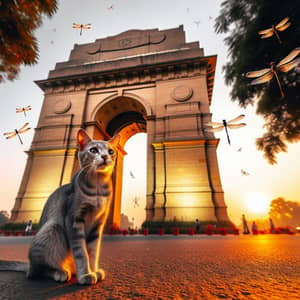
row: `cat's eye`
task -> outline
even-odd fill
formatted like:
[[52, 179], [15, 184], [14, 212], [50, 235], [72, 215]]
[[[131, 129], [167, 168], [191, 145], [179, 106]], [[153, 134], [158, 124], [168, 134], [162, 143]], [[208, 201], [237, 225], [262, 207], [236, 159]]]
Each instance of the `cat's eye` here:
[[99, 153], [98, 149], [96, 147], [92, 147], [94, 148], [89, 149], [90, 152], [94, 154], [95, 154]]
[[114, 154], [114, 150], [113, 149], [109, 149], [108, 152], [111, 156], [112, 155]]

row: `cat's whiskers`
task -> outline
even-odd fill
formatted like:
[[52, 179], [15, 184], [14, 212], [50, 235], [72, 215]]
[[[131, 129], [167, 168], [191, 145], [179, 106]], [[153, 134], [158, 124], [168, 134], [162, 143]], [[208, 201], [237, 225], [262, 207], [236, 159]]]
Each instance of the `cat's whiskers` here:
[[[101, 238], [105, 223], [109, 213], [110, 204], [113, 196], [111, 175], [117, 158], [113, 149], [117, 149], [120, 137], [116, 136], [108, 141], [93, 141], [84, 130], [80, 129], [77, 134], [77, 140], [79, 147], [78, 157], [80, 169], [73, 177], [70, 183], [59, 187], [49, 197], [44, 207], [40, 223], [40, 229], [34, 238], [29, 250], [30, 266], [28, 272], [28, 278], [40, 277], [41, 272], [60, 282], [69, 280], [71, 273], [76, 273], [79, 284], [93, 284], [104, 279], [104, 271], [99, 266]], [[68, 261], [70, 252], [76, 265], [70, 268]], [[54, 243], [56, 247], [52, 248]]]

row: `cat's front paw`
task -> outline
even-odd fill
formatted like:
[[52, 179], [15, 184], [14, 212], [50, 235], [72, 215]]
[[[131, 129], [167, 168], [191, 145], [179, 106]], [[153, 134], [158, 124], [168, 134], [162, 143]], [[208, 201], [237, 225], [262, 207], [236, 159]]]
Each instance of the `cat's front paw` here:
[[82, 285], [91, 285], [96, 283], [98, 278], [97, 274], [93, 272], [94, 273], [89, 273], [81, 275], [78, 279], [78, 283]]
[[102, 269], [100, 268], [95, 271], [95, 272], [97, 276], [99, 282], [100, 281], [101, 281], [105, 279], [105, 271]]
[[69, 272], [64, 271], [60, 270], [55, 270], [57, 271], [54, 271], [53, 277], [55, 281], [60, 282], [65, 282], [70, 280], [71, 278], [71, 273]]

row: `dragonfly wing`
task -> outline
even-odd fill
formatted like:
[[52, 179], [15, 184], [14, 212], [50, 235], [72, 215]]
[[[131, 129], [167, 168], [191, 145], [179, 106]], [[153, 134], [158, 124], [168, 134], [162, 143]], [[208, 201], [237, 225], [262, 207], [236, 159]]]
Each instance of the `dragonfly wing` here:
[[299, 65], [300, 65], [300, 58], [296, 59], [286, 64], [279, 66], [278, 69], [282, 72], [287, 72], [294, 68], [295, 67]]
[[32, 128], [29, 127], [22, 130], [19, 130], [19, 133], [24, 133], [30, 130]]
[[18, 130], [19, 132], [25, 129], [29, 124], [28, 122], [26, 123]]
[[273, 78], [273, 74], [274, 73], [270, 72], [266, 74], [265, 75], [250, 82], [251, 85], [259, 84], [264, 83], [269, 81]]
[[220, 122], [208, 122], [203, 125], [210, 126], [219, 126], [224, 124]]
[[268, 38], [274, 35], [273, 31], [271, 32], [270, 32], [261, 36], [262, 39], [267, 38]]
[[16, 108], [16, 113], [19, 113], [23, 111], [21, 108]]
[[218, 126], [220, 127], [210, 128], [205, 128], [205, 131], [213, 132], [217, 132], [223, 130], [224, 128], [224, 126]]
[[281, 21], [274, 27], [278, 30], [280, 30], [277, 28], [281, 27], [286, 24], [289, 20], [289, 18], [287, 17], [285, 18]]
[[291, 24], [290, 22], [276, 29], [279, 31], [283, 31], [288, 28]]
[[296, 57], [300, 52], [300, 47], [298, 47], [293, 50], [283, 59], [277, 64], [277, 67], [279, 67], [279, 66], [287, 63]]
[[9, 135], [14, 136], [16, 135], [16, 132], [14, 131], [12, 132], [7, 132], [2, 134], [5, 136], [11, 136]]
[[236, 129], [241, 128], [247, 125], [245, 124], [247, 123], [241, 123], [239, 124], [228, 124], [227, 127], [231, 129]]
[[246, 73], [246, 77], [250, 78], [262, 76], [263, 75], [270, 71], [270, 68], [266, 68], [264, 69], [263, 69], [255, 71], [248, 72]]
[[16, 135], [15, 133], [14, 135], [8, 136], [6, 136], [6, 139], [10, 139], [15, 137]]
[[245, 117], [245, 116], [246, 115], [242, 114], [237, 117], [231, 120], [227, 121], [227, 124], [239, 121]]
[[273, 32], [272, 28], [267, 28], [269, 29], [262, 30], [257, 33], [261, 35], [272, 33], [273, 36]]
[[31, 110], [31, 105], [27, 105], [29, 106], [26, 106], [25, 110]]

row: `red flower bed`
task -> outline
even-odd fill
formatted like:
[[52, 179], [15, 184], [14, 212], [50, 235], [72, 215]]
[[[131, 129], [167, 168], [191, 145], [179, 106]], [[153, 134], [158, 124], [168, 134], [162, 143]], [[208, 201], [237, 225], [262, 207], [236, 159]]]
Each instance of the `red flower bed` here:
[[225, 228], [218, 228], [219, 233], [222, 235], [227, 235], [227, 229]]
[[122, 235], [124, 235], [124, 236], [128, 234], [128, 230], [124, 229], [123, 231], [122, 229]]
[[165, 233], [165, 232], [164, 228], [159, 228], [158, 231], [159, 236], [160, 235], [164, 235]]
[[188, 234], [190, 235], [194, 235], [195, 233], [195, 232], [194, 228], [188, 228]]
[[149, 233], [149, 229], [148, 228], [144, 228], [143, 230], [143, 234], [146, 235], [150, 234]]
[[173, 235], [179, 235], [180, 233], [180, 229], [177, 227], [176, 227], [172, 229]]
[[110, 226], [109, 229], [108, 233], [111, 235], [120, 234], [121, 232], [120, 228], [116, 225], [114, 224]]
[[25, 235], [24, 231], [16, 231], [15, 233], [14, 231], [14, 236], [24, 236]]
[[296, 234], [295, 233], [290, 226], [287, 226], [286, 229], [286, 233], [290, 235]]
[[213, 225], [209, 224], [208, 224], [205, 229], [205, 233], [208, 235], [213, 235], [215, 231], [215, 227]]
[[239, 235], [239, 229], [235, 227], [232, 227], [232, 234], [237, 235]]
[[136, 234], [139, 232], [135, 229], [129, 229], [129, 234], [132, 235]]

